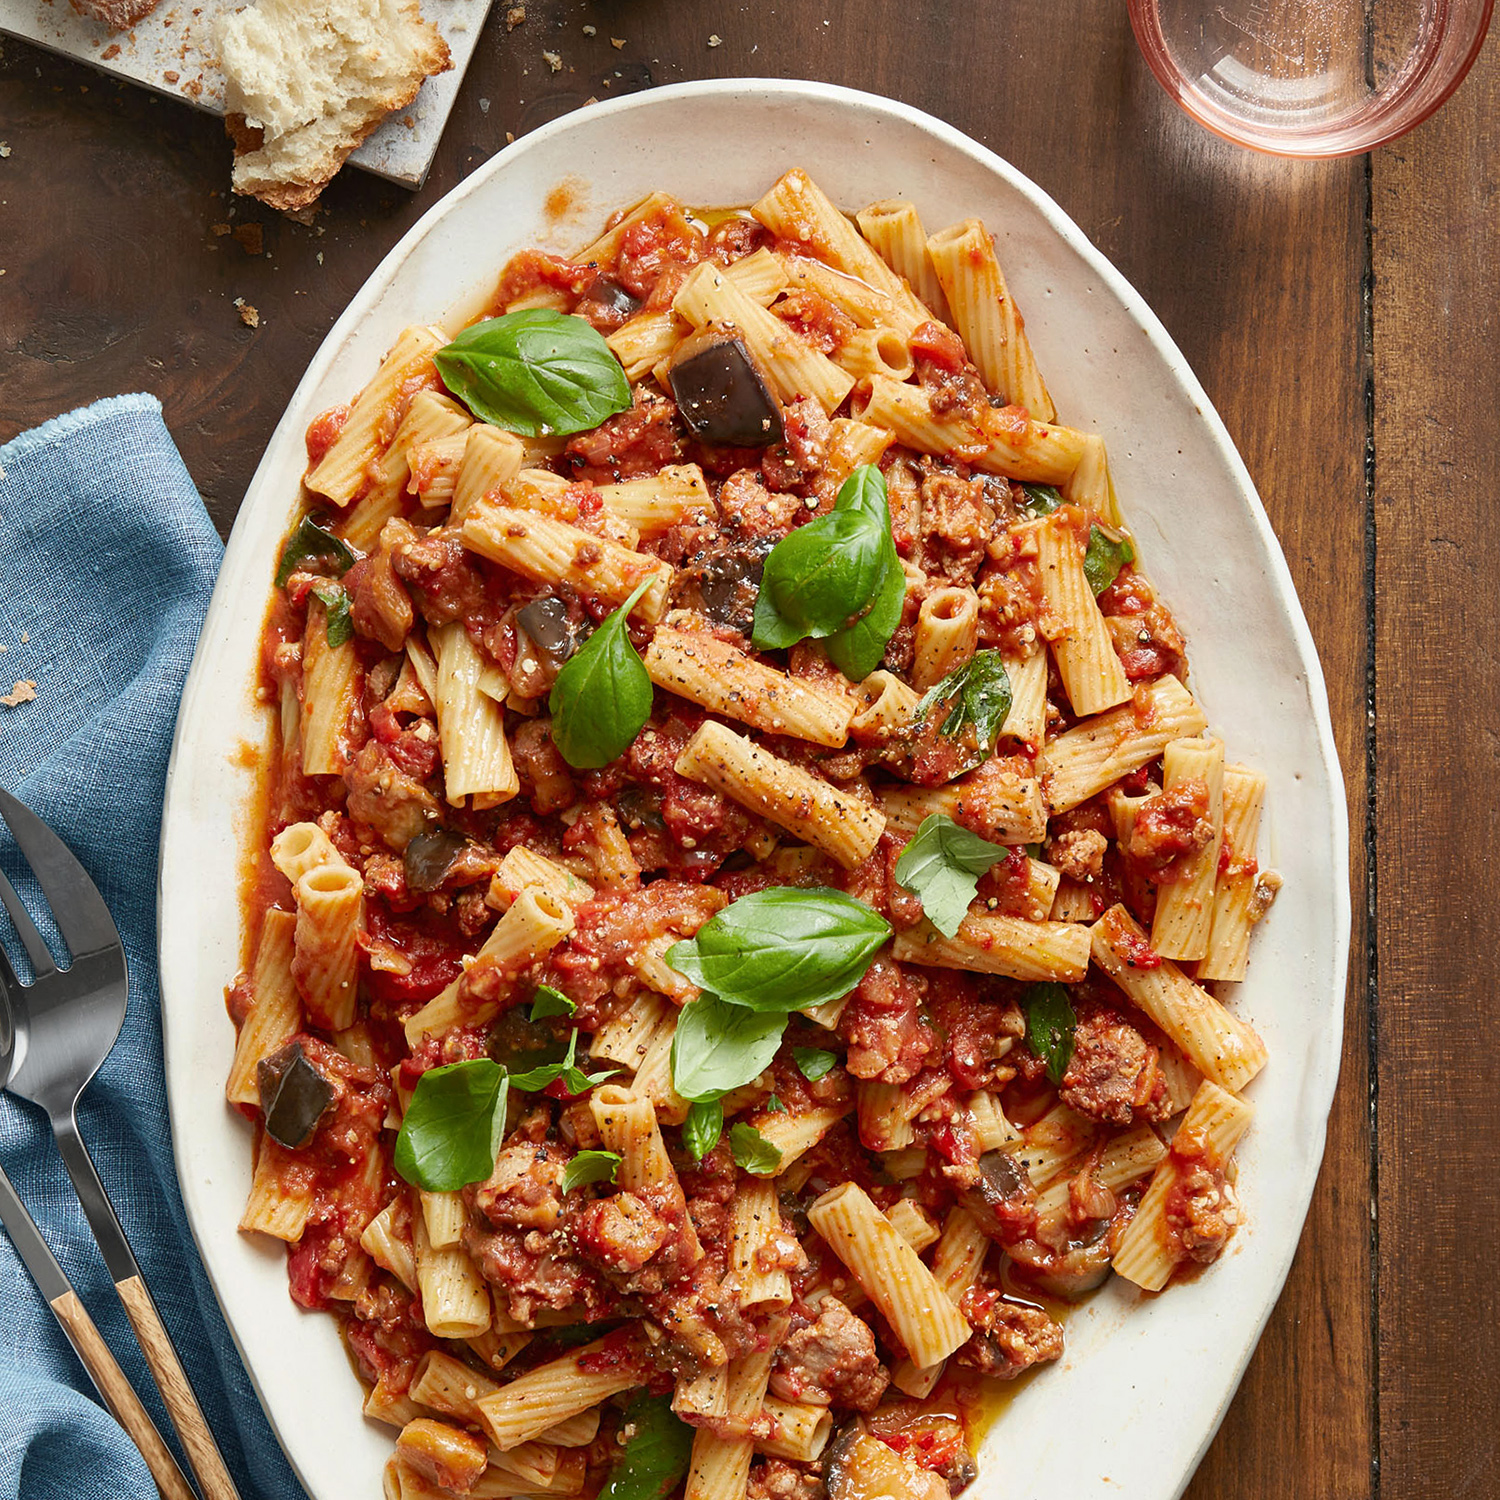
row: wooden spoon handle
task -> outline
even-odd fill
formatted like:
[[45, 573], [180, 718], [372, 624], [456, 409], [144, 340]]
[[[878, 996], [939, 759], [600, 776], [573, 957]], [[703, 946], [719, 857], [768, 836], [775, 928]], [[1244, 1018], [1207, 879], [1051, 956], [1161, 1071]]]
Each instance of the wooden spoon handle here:
[[192, 1490], [135, 1391], [76, 1293], [70, 1290], [49, 1304], [110, 1410], [142, 1454], [163, 1500], [197, 1500]]
[[172, 1343], [143, 1280], [137, 1274], [116, 1283], [116, 1289], [124, 1305], [173, 1422], [187, 1452], [191, 1466], [206, 1500], [240, 1500], [237, 1492]]

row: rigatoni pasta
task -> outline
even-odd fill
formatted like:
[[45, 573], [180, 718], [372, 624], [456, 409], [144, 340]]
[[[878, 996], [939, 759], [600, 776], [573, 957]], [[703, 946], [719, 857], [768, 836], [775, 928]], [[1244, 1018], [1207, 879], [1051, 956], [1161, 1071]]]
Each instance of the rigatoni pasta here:
[[[949, 1474], [966, 1474], [978, 1383], [1043, 1368], [1065, 1348], [1053, 1297], [1078, 1299], [1112, 1272], [1151, 1290], [1220, 1253], [1241, 1217], [1233, 1158], [1267, 1048], [1231, 994], [1279, 881], [1258, 863], [1267, 779], [1227, 759], [1189, 680], [1186, 642], [1138, 557], [1104, 445], [1086, 410], [1055, 413], [1043, 369], [1061, 353], [1044, 319], [1027, 329], [987, 227], [974, 218], [930, 235], [914, 201], [839, 206], [795, 167], [746, 210], [692, 210], [662, 191], [643, 197], [574, 257], [522, 250], [502, 269], [485, 316], [451, 342], [432, 324], [408, 328], [357, 400], [313, 423], [305, 510], [284, 545], [263, 655], [263, 701], [276, 706], [244, 971], [227, 995], [238, 1033], [226, 1095], [256, 1126], [242, 1229], [284, 1244], [293, 1297], [340, 1320], [366, 1389], [365, 1412], [398, 1434], [384, 1489], [398, 1500], [600, 1493], [616, 1464], [663, 1436], [685, 1459], [673, 1500], [737, 1500], [818, 1490], [835, 1440], [873, 1495], [944, 1487], [897, 1432], [943, 1423]], [[526, 328], [548, 339], [511, 358]]]

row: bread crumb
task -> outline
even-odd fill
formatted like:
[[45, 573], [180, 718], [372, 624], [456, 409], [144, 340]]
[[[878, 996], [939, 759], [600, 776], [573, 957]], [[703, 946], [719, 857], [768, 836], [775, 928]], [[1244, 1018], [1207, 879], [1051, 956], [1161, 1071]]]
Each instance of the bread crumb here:
[[583, 25], [582, 30], [583, 34], [591, 37], [597, 35], [597, 28], [592, 25]]
[[623, 49], [626, 44], [626, 39], [612, 37], [609, 39], [612, 47], [617, 50]]
[[175, 84], [179, 81], [180, 75], [178, 71], [174, 70], [165, 70], [163, 74], [164, 81], [170, 84]]
[[29, 632], [23, 632], [20, 637], [20, 644], [25, 645], [29, 643]]
[[708, 39], [708, 47], [715, 48], [722, 44], [722, 38], [716, 34], [712, 34]]
[[478, 105], [482, 114], [488, 115], [491, 105], [491, 101], [486, 97], [480, 97], [478, 100]]
[[217, 237], [221, 238], [229, 235], [233, 232], [232, 227], [228, 222], [219, 222], [211, 225], [212, 233]]
[[233, 236], [249, 256], [260, 255], [263, 251], [263, 226], [257, 222], [245, 222], [232, 229]]
[[507, 144], [513, 144], [516, 138], [513, 132], [509, 131], [506, 131], [505, 136]]
[[106, 61], [112, 60], [120, 54], [121, 49], [118, 42], [112, 42], [100, 55], [100, 60]]
[[526, 11], [524, 5], [516, 5], [508, 8], [506, 15], [506, 26], [508, 31], [513, 30], [524, 22], [526, 18]]
[[15, 681], [12, 693], [0, 697], [0, 704], [13, 708], [36, 698], [36, 682], [29, 680]]
[[7, 158], [12, 154], [12, 149], [7, 142], [0, 141], [0, 159]]
[[560, 55], [554, 52], [544, 51], [542, 54], [543, 59], [548, 63], [550, 70], [554, 73], [559, 72], [563, 65]]
[[237, 297], [234, 301], [235, 306], [239, 311], [240, 321], [250, 328], [259, 328], [259, 318], [258, 309], [241, 298]]

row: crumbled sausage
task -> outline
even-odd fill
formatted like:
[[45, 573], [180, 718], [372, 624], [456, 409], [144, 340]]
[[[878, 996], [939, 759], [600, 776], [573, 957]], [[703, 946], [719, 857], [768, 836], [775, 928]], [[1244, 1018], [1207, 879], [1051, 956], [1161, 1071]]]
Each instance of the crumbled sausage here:
[[1047, 847], [1049, 862], [1064, 876], [1079, 881], [1086, 881], [1101, 874], [1108, 841], [1104, 835], [1094, 830], [1077, 829], [1063, 832], [1052, 838]]
[[988, 1376], [1009, 1380], [1037, 1363], [1059, 1359], [1064, 1349], [1063, 1329], [1040, 1308], [1005, 1300], [998, 1291], [977, 1285], [965, 1293], [959, 1307], [976, 1332], [956, 1353], [957, 1362]]
[[828, 1296], [819, 1303], [817, 1320], [790, 1334], [779, 1350], [770, 1382], [772, 1390], [783, 1399], [871, 1410], [878, 1404], [890, 1381], [878, 1358], [873, 1335], [868, 1325], [836, 1298]]
[[1129, 1126], [1139, 1113], [1147, 1119], [1164, 1119], [1168, 1110], [1165, 1081], [1158, 1067], [1159, 1050], [1118, 1012], [1108, 1006], [1088, 1001], [1079, 1001], [1073, 1051], [1059, 1091], [1063, 1102], [1081, 1113], [1111, 1125]]

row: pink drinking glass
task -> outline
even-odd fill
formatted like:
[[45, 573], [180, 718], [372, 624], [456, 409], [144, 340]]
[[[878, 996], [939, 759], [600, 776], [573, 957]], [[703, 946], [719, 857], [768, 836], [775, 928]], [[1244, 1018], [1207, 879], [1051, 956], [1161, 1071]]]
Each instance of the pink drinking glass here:
[[1159, 82], [1190, 116], [1224, 138], [1261, 151], [1292, 157], [1331, 157], [1363, 152], [1403, 135], [1438, 109], [1464, 79], [1484, 40], [1495, 0], [1128, 0], [1130, 17], [1142, 53]]

